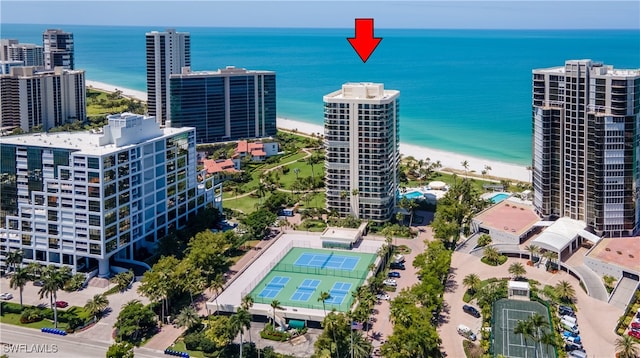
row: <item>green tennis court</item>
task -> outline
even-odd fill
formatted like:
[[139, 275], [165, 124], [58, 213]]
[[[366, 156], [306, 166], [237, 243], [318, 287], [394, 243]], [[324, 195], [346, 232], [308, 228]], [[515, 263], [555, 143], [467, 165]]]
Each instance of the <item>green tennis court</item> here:
[[349, 310], [353, 302], [352, 292], [362, 285], [369, 271], [369, 266], [375, 261], [376, 255], [362, 253], [293, 247], [257, 285], [250, 293], [256, 303], [270, 304], [274, 300], [278, 300], [282, 306], [287, 306], [318, 309], [323, 309], [323, 303], [318, 300], [321, 292], [328, 292], [331, 297], [324, 301], [327, 310], [335, 309], [344, 312]]
[[[501, 354], [508, 357], [517, 358], [523, 358], [536, 357], [536, 349], [539, 358], [545, 358], [556, 357], [556, 353], [553, 347], [542, 343], [536, 343], [530, 337], [525, 340], [523, 335], [513, 333], [518, 321], [525, 320], [534, 314], [537, 313], [544, 317], [548, 324], [550, 319], [548, 309], [543, 305], [537, 302], [502, 299], [495, 302], [493, 306], [492, 327], [494, 355]], [[551, 332], [551, 327], [543, 329], [548, 332]]]

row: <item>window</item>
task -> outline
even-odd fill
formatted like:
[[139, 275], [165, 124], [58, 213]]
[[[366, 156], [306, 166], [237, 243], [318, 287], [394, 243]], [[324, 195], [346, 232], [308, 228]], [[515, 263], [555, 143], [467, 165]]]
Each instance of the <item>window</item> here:
[[99, 169], [99, 162], [98, 158], [92, 157], [88, 157], [87, 160], [88, 168], [93, 169]]

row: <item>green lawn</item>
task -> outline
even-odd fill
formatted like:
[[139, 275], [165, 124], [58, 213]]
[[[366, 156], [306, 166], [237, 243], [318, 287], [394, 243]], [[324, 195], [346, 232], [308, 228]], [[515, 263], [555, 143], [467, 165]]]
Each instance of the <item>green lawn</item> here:
[[225, 192], [223, 195], [223, 207], [242, 211], [243, 213], [248, 214], [256, 210], [256, 204], [259, 203], [259, 198], [253, 197], [250, 195], [242, 197], [237, 198], [231, 193]]
[[[410, 181], [406, 184], [402, 184], [399, 186], [406, 186], [407, 188], [414, 187], [422, 186], [427, 184], [432, 181], [441, 181], [447, 183], [450, 187], [454, 182], [453, 174], [437, 172], [427, 181]], [[479, 179], [469, 178], [472, 183], [472, 187], [482, 193], [486, 192], [483, 187], [484, 184], [490, 184], [494, 185], [497, 183], [493, 182], [486, 181]], [[459, 176], [456, 180], [463, 180]]]
[[290, 162], [294, 162], [306, 156], [307, 154], [300, 150], [299, 152], [291, 155], [286, 155], [282, 157], [276, 163], [266, 164], [260, 164], [252, 163], [247, 166], [243, 169], [251, 172], [251, 177], [252, 179], [248, 182], [242, 185], [243, 192], [248, 192], [257, 189], [261, 178], [266, 170], [270, 169], [282, 164]]
[[301, 209], [308, 208], [325, 208], [325, 194], [324, 190], [311, 194], [311, 197], [308, 203], [304, 201], [301, 201], [300, 206]]
[[190, 351], [186, 349], [186, 346], [182, 340], [177, 340], [172, 346], [168, 347], [170, 349], [181, 352], [188, 352], [190, 357], [199, 358], [204, 358], [205, 356], [203, 352], [201, 351]]
[[[108, 115], [106, 114], [119, 113], [125, 111], [128, 107], [126, 105], [122, 106], [115, 106], [111, 107], [109, 104], [113, 103], [113, 100], [108, 99], [107, 93], [91, 89], [87, 89], [87, 116]], [[102, 100], [106, 101], [104, 106], [97, 103]]]
[[[286, 166], [290, 169], [288, 173], [280, 176], [280, 182], [284, 188], [290, 190], [292, 185], [296, 180], [296, 178], [312, 177], [312, 170], [310, 165], [303, 161], [298, 161]], [[324, 177], [324, 162], [313, 165], [313, 173], [315, 177]], [[300, 170], [298, 174], [295, 173], [295, 168]]]
[[[26, 324], [21, 323], [20, 320], [21, 314], [5, 313], [0, 318], [0, 322], [8, 324], [16, 325], [28, 328], [39, 329], [46, 327], [49, 328], [54, 328], [54, 322], [46, 319], [40, 321]], [[58, 322], [58, 328], [64, 330], [68, 327], [66, 323]]]

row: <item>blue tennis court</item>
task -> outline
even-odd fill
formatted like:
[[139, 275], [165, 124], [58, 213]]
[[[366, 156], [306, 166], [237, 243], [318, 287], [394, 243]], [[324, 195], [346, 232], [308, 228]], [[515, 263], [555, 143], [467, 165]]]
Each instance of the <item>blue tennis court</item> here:
[[265, 288], [258, 294], [258, 297], [265, 298], [275, 298], [285, 286], [290, 279], [289, 277], [275, 276], [269, 283], [265, 284]]
[[360, 259], [359, 257], [345, 256], [330, 254], [302, 253], [293, 265], [298, 266], [304, 266], [325, 269], [335, 269], [353, 271], [357, 266]]
[[333, 286], [329, 292], [330, 298], [325, 301], [325, 303], [336, 304], [341, 304], [347, 295], [350, 294], [350, 290], [352, 286], [351, 283], [341, 282], [335, 282]]
[[297, 288], [293, 295], [291, 297], [291, 301], [300, 301], [304, 302], [308, 301], [319, 285], [321, 281], [313, 279], [305, 279]]

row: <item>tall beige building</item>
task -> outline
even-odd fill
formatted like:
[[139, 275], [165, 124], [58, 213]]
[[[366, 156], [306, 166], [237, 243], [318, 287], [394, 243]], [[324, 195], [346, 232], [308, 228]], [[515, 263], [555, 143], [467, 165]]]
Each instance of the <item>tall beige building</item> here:
[[85, 74], [84, 70], [66, 70], [61, 67], [57, 67], [52, 71], [44, 71], [38, 72], [35, 67], [12, 67], [10, 75], [0, 75], [0, 126], [5, 130], [9, 130], [19, 127], [26, 132], [32, 131], [35, 127], [44, 130], [73, 121], [86, 119], [86, 105]]
[[391, 219], [394, 213], [397, 199], [399, 164], [399, 90], [385, 90], [383, 84], [375, 83], [345, 83], [341, 89], [324, 96], [325, 130], [324, 142], [326, 150], [325, 169], [326, 205], [328, 210], [334, 210], [341, 216], [352, 215], [361, 219], [381, 222]]

